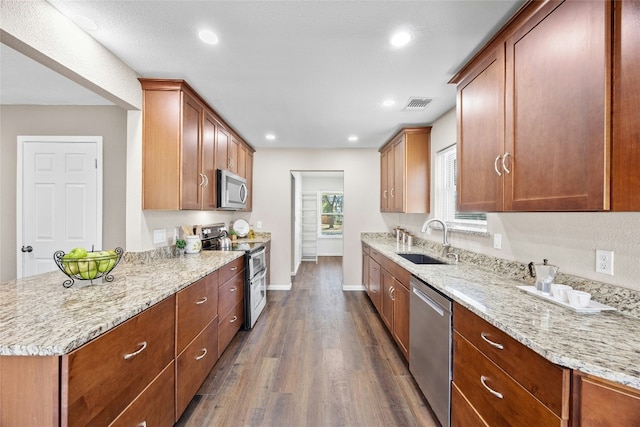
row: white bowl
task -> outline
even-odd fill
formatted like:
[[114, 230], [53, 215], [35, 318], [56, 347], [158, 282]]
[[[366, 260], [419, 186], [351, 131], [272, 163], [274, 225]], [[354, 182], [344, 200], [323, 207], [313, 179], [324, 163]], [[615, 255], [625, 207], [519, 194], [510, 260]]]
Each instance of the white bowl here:
[[569, 304], [575, 307], [579, 308], [583, 308], [588, 306], [591, 298], [591, 293], [575, 290], [567, 290], [566, 293], [568, 298]]
[[572, 287], [568, 285], [552, 283], [551, 286], [551, 293], [555, 299], [560, 300], [558, 301], [566, 302], [568, 301], [567, 292], [568, 291], [573, 289]]

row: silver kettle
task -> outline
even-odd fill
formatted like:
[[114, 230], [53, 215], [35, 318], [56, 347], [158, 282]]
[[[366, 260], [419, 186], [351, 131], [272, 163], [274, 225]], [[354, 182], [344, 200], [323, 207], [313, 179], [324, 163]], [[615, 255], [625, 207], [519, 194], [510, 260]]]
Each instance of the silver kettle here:
[[222, 230], [218, 238], [219, 244], [219, 248], [222, 250], [230, 250], [232, 245], [231, 239], [228, 237], [228, 233], [226, 230]]

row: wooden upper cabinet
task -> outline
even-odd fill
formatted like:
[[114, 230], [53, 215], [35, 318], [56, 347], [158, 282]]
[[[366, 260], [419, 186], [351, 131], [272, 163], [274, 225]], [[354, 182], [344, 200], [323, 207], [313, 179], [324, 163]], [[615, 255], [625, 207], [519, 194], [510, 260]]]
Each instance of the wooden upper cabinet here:
[[252, 211], [253, 187], [253, 153], [251, 150], [247, 150], [246, 157], [245, 177], [247, 182], [247, 187], [248, 193], [245, 211]]
[[593, 211], [610, 209], [610, 75], [612, 6], [610, 2], [567, 1], [529, 2], [452, 81], [458, 85], [458, 209], [464, 211]]
[[[245, 177], [251, 175], [253, 163], [246, 160], [248, 152], [253, 152], [252, 148], [238, 137], [192, 89], [187, 83], [181, 80], [147, 79], [140, 79], [143, 91], [143, 209], [184, 210], [216, 210], [216, 169], [226, 169], [236, 173], [241, 170]], [[242, 156], [241, 165], [238, 158]]]
[[430, 133], [431, 127], [404, 128], [380, 149], [381, 157], [381, 183], [380, 204], [382, 212], [421, 213], [429, 213]]
[[458, 169], [457, 182], [458, 210], [475, 212], [500, 211], [503, 207], [502, 157], [504, 152], [504, 46], [498, 46], [479, 63], [459, 85], [457, 93], [457, 114], [458, 128], [457, 161]]
[[612, 184], [611, 189], [612, 209], [616, 211], [640, 211], [640, 142], [640, 71], [640, 1], [618, 1], [614, 3], [615, 9], [614, 33], [613, 92]]
[[506, 40], [506, 119], [505, 148], [511, 158], [506, 162], [510, 172], [505, 174], [505, 210], [536, 211], [604, 210], [609, 208], [609, 193], [605, 191], [609, 181], [608, 157], [609, 145], [607, 126], [609, 75], [608, 77], [611, 5], [603, 1], [566, 1], [548, 3]]

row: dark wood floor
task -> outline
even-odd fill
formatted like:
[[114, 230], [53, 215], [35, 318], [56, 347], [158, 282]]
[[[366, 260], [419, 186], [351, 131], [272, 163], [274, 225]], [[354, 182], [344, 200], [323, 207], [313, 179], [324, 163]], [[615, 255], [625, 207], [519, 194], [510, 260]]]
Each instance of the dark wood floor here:
[[343, 292], [341, 288], [342, 278], [342, 259], [338, 257], [321, 257], [318, 263], [303, 262], [290, 291], [269, 291], [267, 306], [252, 331], [240, 331], [222, 356], [181, 418], [176, 426], [308, 426], [312, 427], [357, 426], [436, 426], [429, 408], [408, 371], [408, 367], [364, 292]]

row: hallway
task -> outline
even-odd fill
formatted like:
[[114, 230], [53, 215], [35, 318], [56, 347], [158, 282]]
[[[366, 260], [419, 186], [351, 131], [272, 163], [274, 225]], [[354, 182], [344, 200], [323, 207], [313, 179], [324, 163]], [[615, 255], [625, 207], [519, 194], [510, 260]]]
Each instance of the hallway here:
[[342, 292], [342, 257], [320, 257], [318, 263], [303, 262], [295, 278], [292, 291], [269, 291], [267, 306], [252, 331], [240, 331], [220, 359], [177, 424], [182, 427], [221, 426], [270, 426], [313, 427], [436, 426], [426, 402], [418, 390], [401, 355], [364, 292]]

